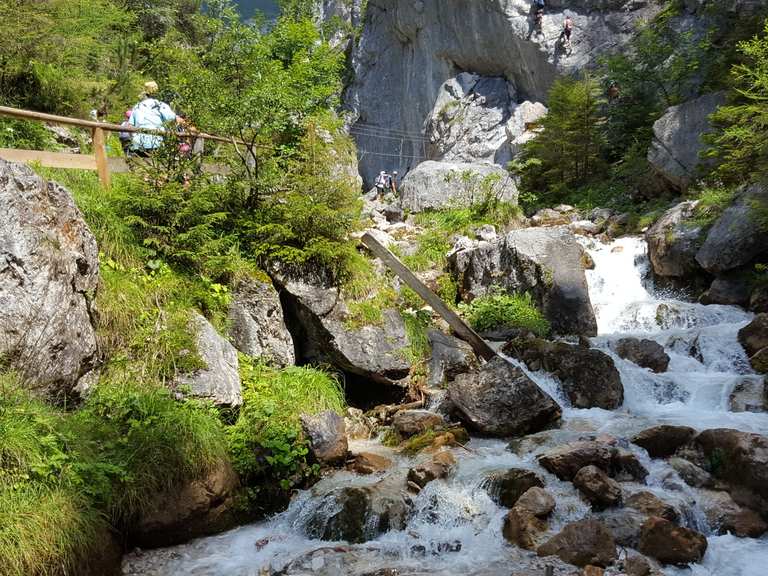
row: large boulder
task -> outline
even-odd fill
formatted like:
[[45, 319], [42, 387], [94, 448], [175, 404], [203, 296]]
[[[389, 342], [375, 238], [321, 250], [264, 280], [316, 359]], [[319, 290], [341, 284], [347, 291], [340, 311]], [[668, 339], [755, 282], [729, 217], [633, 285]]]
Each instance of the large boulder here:
[[324, 465], [332, 465], [343, 464], [346, 460], [348, 449], [345, 420], [334, 411], [326, 411], [315, 415], [301, 415], [301, 422], [303, 431], [308, 440], [310, 456], [317, 462]]
[[678, 448], [688, 443], [694, 436], [696, 432], [693, 428], [684, 426], [664, 425], [659, 425], [644, 430], [633, 437], [632, 442], [644, 448], [652, 458], [662, 458], [671, 456], [676, 452]]
[[391, 309], [382, 310], [380, 321], [374, 325], [357, 326], [349, 324], [349, 309], [338, 289], [321, 282], [310, 282], [280, 278], [278, 282], [283, 300], [287, 323], [293, 336], [299, 363], [329, 364], [352, 376], [347, 379], [347, 395], [363, 406], [402, 399], [405, 391], [397, 382], [409, 375], [411, 365], [405, 353], [409, 345], [405, 325], [399, 311]]
[[242, 402], [242, 394], [237, 351], [229, 342], [220, 335], [207, 319], [198, 313], [194, 312], [189, 322], [189, 326], [196, 336], [197, 351], [205, 366], [190, 374], [184, 374], [177, 377], [177, 384], [188, 387], [193, 396], [211, 400], [217, 405], [226, 406], [239, 406]]
[[63, 401], [76, 385], [79, 379], [95, 366], [97, 353], [93, 303], [99, 280], [98, 248], [95, 239], [69, 193], [56, 183], [43, 180], [27, 167], [0, 160], [0, 202], [4, 208], [0, 212], [0, 357], [19, 373], [25, 386], [53, 399]]
[[633, 494], [625, 499], [625, 503], [626, 507], [634, 509], [648, 516], [656, 516], [673, 522], [677, 522], [680, 516], [675, 507], [659, 498], [654, 494], [648, 491], [641, 491]]
[[729, 429], [711, 429], [700, 433], [695, 439], [695, 444], [702, 452], [711, 474], [717, 478], [726, 482], [729, 491], [737, 503], [757, 511], [768, 519], [768, 438], [762, 435]]
[[705, 146], [700, 137], [711, 130], [709, 115], [725, 102], [724, 93], [714, 93], [702, 96], [696, 99], [668, 109], [660, 119], [656, 121], [653, 127], [654, 136], [648, 154], [648, 161], [655, 170], [659, 174], [677, 190], [685, 191], [700, 174], [706, 163], [699, 156]]
[[756, 512], [738, 505], [726, 491], [700, 490], [697, 504], [703, 509], [710, 527], [720, 534], [731, 533], [739, 537], [758, 538], [768, 531], [768, 525]]
[[495, 287], [511, 292], [522, 293], [528, 291], [550, 322], [555, 333], [570, 334], [597, 335], [597, 326], [589, 295], [584, 266], [584, 249], [573, 235], [563, 228], [529, 228], [513, 231], [493, 242], [459, 243], [449, 255], [448, 262], [451, 273], [457, 280], [460, 293], [464, 299], [470, 300], [488, 293]]
[[664, 347], [652, 340], [647, 339], [629, 338], [622, 338], [616, 342], [615, 348], [618, 355], [622, 358], [630, 361], [641, 367], [650, 369], [654, 372], [659, 373], [666, 372], [670, 361], [669, 355], [665, 352]]
[[589, 565], [604, 567], [611, 565], [617, 559], [615, 542], [611, 533], [599, 520], [587, 519], [568, 524], [556, 535], [542, 545], [537, 550], [537, 555], [542, 556], [555, 555], [565, 562], [581, 567]]
[[239, 487], [238, 477], [229, 463], [219, 462], [209, 473], [174, 489], [157, 494], [148, 495], [149, 501], [142, 509], [136, 520], [130, 525], [127, 536], [132, 545], [144, 548], [154, 548], [174, 545], [186, 542], [194, 538], [219, 532], [232, 528], [237, 522], [237, 491]]
[[502, 534], [507, 541], [515, 546], [528, 550], [535, 550], [547, 528], [546, 522], [541, 518], [526, 510], [515, 507], [508, 512], [504, 518], [502, 529]]
[[256, 358], [264, 358], [281, 367], [294, 364], [295, 360], [293, 340], [285, 324], [279, 296], [270, 281], [250, 278], [240, 282], [233, 292], [229, 311], [230, 333], [234, 346], [243, 353]]
[[653, 271], [657, 276], [676, 279], [687, 278], [701, 273], [700, 267], [696, 260], [696, 255], [704, 238], [704, 229], [693, 220], [697, 203], [693, 201], [686, 201], [675, 206], [663, 214], [646, 232], [645, 237], [648, 247], [648, 252]]
[[523, 361], [530, 370], [544, 370], [556, 376], [562, 384], [563, 389], [574, 407], [613, 409], [618, 408], [624, 401], [624, 391], [620, 376], [610, 356], [598, 350], [570, 344], [530, 338], [513, 340], [503, 347], [504, 353]]
[[414, 213], [430, 210], [436, 210], [469, 205], [480, 202], [489, 194], [500, 200], [516, 204], [518, 195], [516, 184], [507, 171], [495, 164], [426, 161], [420, 164], [403, 179], [400, 189], [400, 197], [402, 208]]
[[409, 469], [407, 479], [419, 488], [423, 488], [431, 481], [447, 477], [453, 469], [456, 462], [455, 458], [450, 451], [444, 450], [434, 455], [428, 462], [418, 465]]
[[757, 206], [768, 207], [768, 186], [761, 184], [753, 184], [743, 189], [732, 205], [728, 207], [709, 230], [703, 244], [695, 256], [697, 261], [707, 272], [718, 274], [739, 268], [750, 263], [758, 257], [768, 252], [768, 234], [761, 232], [757, 211]]
[[768, 383], [765, 378], [744, 377], [735, 385], [729, 397], [729, 407], [732, 412], [753, 412], [758, 413], [768, 411]]
[[556, 402], [536, 385], [523, 371], [502, 358], [498, 357], [485, 364], [478, 372], [458, 375], [449, 386], [449, 397], [455, 406], [462, 420], [478, 433], [491, 436], [512, 436], [528, 434], [541, 430], [560, 419], [561, 411]]
[[701, 561], [706, 551], [708, 544], [705, 536], [693, 530], [679, 526], [668, 520], [658, 517], [651, 517], [643, 525], [638, 548], [640, 552], [652, 557], [664, 564], [682, 565]]
[[333, 541], [343, 540], [352, 543], [363, 543], [391, 530], [401, 530], [405, 527], [412, 505], [411, 499], [403, 489], [402, 479], [386, 478], [372, 485], [366, 486], [351, 486], [338, 488], [324, 495], [314, 502], [315, 508], [308, 514], [305, 530], [311, 538]]
[[759, 314], [746, 326], [739, 330], [738, 335], [738, 340], [749, 356], [753, 356], [763, 349], [768, 347], [768, 314]]

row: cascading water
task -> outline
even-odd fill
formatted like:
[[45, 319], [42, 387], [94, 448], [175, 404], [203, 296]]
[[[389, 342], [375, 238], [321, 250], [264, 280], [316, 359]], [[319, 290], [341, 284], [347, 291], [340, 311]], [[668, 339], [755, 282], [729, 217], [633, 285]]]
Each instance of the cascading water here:
[[[609, 244], [583, 240], [597, 266], [588, 275], [590, 293], [598, 320], [599, 336], [591, 340], [594, 346], [613, 356], [625, 389], [625, 404], [617, 411], [570, 408], [557, 381], [545, 373], [527, 373], [563, 406], [562, 428], [521, 440], [513, 453], [504, 441], [472, 439], [467, 450], [455, 449], [458, 464], [451, 478], [430, 483], [418, 496], [413, 496], [413, 508], [404, 530], [394, 530], [357, 545], [311, 539], [312, 525], [335, 512], [327, 495], [343, 487], [369, 486], [389, 480], [402, 485], [407, 470], [426, 455], [415, 459], [396, 455], [374, 441], [351, 443], [351, 449], [385, 453], [395, 464], [384, 475], [360, 476], [345, 471], [335, 473], [295, 497], [287, 511], [269, 520], [174, 548], [139, 555], [126, 561], [125, 574], [213, 576], [261, 576], [265, 574], [312, 574], [321, 576], [385, 574], [378, 569], [395, 569], [399, 575], [507, 575], [515, 569], [543, 575], [546, 561], [504, 542], [500, 529], [506, 510], [495, 504], [481, 484], [489, 473], [514, 467], [534, 470], [542, 476], [558, 504], [548, 526], [554, 534], [565, 524], [591, 513], [570, 483], [561, 481], [538, 466], [535, 455], [585, 432], [625, 438], [657, 423], [686, 424], [700, 430], [721, 426], [768, 435], [768, 413], [729, 412], [729, 397], [736, 383], [755, 377], [737, 340], [737, 332], [752, 316], [737, 307], [696, 305], [656, 291], [646, 284], [647, 261], [644, 242], [638, 238], [623, 238]], [[626, 443], [648, 470], [647, 486], [635, 486], [655, 493], [683, 511], [683, 523], [708, 535], [709, 547], [703, 563], [686, 568], [666, 568], [667, 576], [764, 576], [768, 562], [768, 539], [741, 539], [730, 535], [714, 536], [695, 500], [697, 496], [664, 460], [651, 460], [643, 450]], [[671, 359], [666, 373], [656, 374], [621, 359], [613, 352], [618, 339], [630, 336], [652, 339], [663, 346]], [[572, 568], [556, 564], [555, 574], [573, 574]]]

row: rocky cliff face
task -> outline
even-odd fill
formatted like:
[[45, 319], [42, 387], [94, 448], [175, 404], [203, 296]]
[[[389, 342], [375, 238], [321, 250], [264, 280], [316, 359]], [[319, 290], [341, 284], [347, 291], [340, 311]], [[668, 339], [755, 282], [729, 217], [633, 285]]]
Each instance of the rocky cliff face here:
[[[508, 144], [507, 138], [498, 138], [519, 104], [527, 100], [541, 103], [557, 74], [567, 74], [593, 64], [597, 57], [621, 46], [629, 39], [639, 20], [651, 17], [659, 7], [654, 2], [613, 0], [548, 1], [541, 31], [535, 27], [532, 1], [522, 0], [368, 0], [364, 31], [353, 58], [355, 78], [346, 95], [347, 106], [355, 112], [356, 122], [352, 128], [360, 150], [360, 171], [368, 185], [381, 168], [398, 170], [402, 175], [424, 159], [440, 159], [448, 151], [468, 162], [471, 150], [440, 141], [439, 123], [435, 123], [436, 106], [446, 90], [445, 83], [450, 81], [463, 88], [458, 101], [475, 92], [491, 123], [485, 122], [473, 111], [477, 131], [486, 135], [492, 146], [475, 144], [474, 148], [488, 161], [497, 161], [496, 152], [500, 149], [499, 161], [508, 159], [503, 150]], [[565, 15], [570, 15], [575, 25], [572, 54], [566, 55], [557, 42]], [[472, 73], [473, 88], [465, 90], [466, 78], [462, 73]], [[433, 129], [426, 135], [431, 120]], [[500, 133], [493, 124], [503, 127]]]

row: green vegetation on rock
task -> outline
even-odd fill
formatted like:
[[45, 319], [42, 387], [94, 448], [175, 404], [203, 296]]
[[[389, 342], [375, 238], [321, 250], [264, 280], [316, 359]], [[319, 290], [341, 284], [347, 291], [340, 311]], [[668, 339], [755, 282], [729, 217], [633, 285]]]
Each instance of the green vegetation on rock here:
[[499, 328], [517, 328], [530, 331], [539, 336], [546, 336], [550, 330], [549, 323], [536, 306], [529, 294], [508, 294], [500, 292], [494, 292], [487, 295], [476, 298], [468, 304], [460, 304], [459, 307], [465, 317], [474, 329], [482, 332]]

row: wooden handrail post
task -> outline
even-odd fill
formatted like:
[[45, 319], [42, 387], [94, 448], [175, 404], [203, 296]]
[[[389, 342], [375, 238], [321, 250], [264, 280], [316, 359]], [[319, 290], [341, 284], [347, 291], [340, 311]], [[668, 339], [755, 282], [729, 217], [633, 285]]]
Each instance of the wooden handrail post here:
[[105, 141], [104, 130], [99, 127], [93, 128], [93, 148], [96, 161], [96, 165], [99, 179], [104, 189], [109, 189], [111, 184], [110, 179], [109, 167], [107, 159]]

